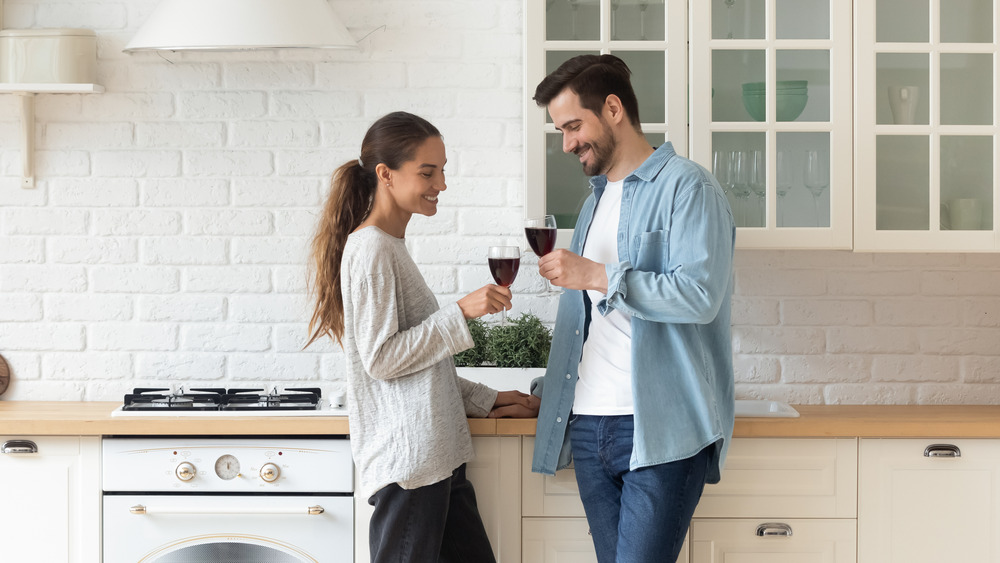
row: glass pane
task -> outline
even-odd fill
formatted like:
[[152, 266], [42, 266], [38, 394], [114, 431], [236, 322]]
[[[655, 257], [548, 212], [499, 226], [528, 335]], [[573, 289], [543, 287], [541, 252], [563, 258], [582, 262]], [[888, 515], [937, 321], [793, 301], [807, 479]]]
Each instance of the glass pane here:
[[546, 10], [546, 40], [596, 40], [600, 38], [600, 6], [598, 0], [548, 0]]
[[942, 125], [993, 125], [993, 54], [940, 54], [941, 72], [940, 93], [941, 97], [940, 118]]
[[830, 39], [830, 11], [829, 0], [776, 0], [776, 23], [778, 39]]
[[[546, 51], [546, 75], [556, 70], [561, 64], [574, 57], [583, 54], [601, 54], [597, 51]], [[551, 117], [546, 111], [546, 123], [552, 123]], [[533, 95], [535, 84], [533, 87], [530, 94]]]
[[[804, 227], [829, 226], [829, 187], [822, 188], [821, 178], [824, 174], [824, 165], [829, 161], [829, 133], [777, 133], [776, 138], [777, 147], [776, 164], [777, 222], [778, 227]], [[806, 184], [806, 174], [809, 151], [815, 151], [816, 155], [824, 155], [825, 160], [815, 160], [811, 169], [813, 179], [818, 183], [810, 184], [819, 195], [815, 195]], [[826, 177], [830, 174], [826, 166]]]
[[929, 80], [929, 54], [918, 54], [880, 53], [876, 55], [876, 124], [929, 124], [928, 90]]
[[993, 14], [992, 0], [949, 0], [941, 5], [940, 26], [941, 42], [947, 42], [989, 43], [993, 40], [992, 36]]
[[546, 213], [555, 215], [558, 227], [562, 229], [570, 229], [574, 227], [584, 200], [590, 195], [589, 182], [576, 155], [564, 153], [562, 149], [562, 135], [558, 133], [548, 133], [546, 137]]
[[713, 173], [719, 181], [730, 203], [737, 227], [763, 226], [763, 213], [761, 206], [764, 202], [762, 183], [767, 176], [761, 176], [766, 170], [764, 160], [758, 165], [757, 153], [763, 154], [766, 149], [766, 135], [762, 132], [714, 132], [713, 137]]
[[[777, 102], [777, 121], [811, 121], [828, 122], [830, 118], [830, 59], [829, 52], [824, 50], [780, 50], [776, 52]], [[744, 101], [748, 95], [753, 93], [744, 92]]]
[[914, 136], [901, 136], [880, 135], [876, 137], [876, 230], [929, 230], [929, 137], [924, 135]]
[[613, 40], [653, 40], [662, 41], [665, 37], [665, 5], [663, 0], [611, 0], [612, 15], [611, 30]]
[[644, 135], [647, 141], [654, 149], [657, 148], [666, 142], [666, 135], [663, 133], [645, 133]]
[[211, 543], [183, 547], [169, 552], [157, 558], [157, 562], [170, 563], [189, 563], [195, 561], [264, 561], [276, 563], [300, 563], [301, 559], [293, 555], [268, 546], [256, 545], [233, 541], [220, 541]]
[[765, 50], [713, 50], [712, 55], [712, 83], [713, 87], [712, 114], [712, 121], [763, 121], [765, 117], [765, 106], [763, 96], [750, 95], [748, 99], [743, 96], [744, 84], [749, 84], [748, 89], [754, 88], [753, 83], [763, 84], [765, 73]]
[[929, 0], [876, 0], [876, 42], [916, 42], [925, 43], [929, 41], [930, 18]]
[[765, 0], [712, 0], [712, 39], [765, 39]]
[[993, 147], [992, 136], [941, 136], [941, 230], [992, 230], [993, 186], [992, 172], [993, 156]]
[[665, 51], [620, 51], [612, 53], [624, 60], [632, 71], [631, 80], [635, 93], [638, 99], [640, 121], [648, 123], [665, 123], [665, 88], [666, 84], [665, 69]]

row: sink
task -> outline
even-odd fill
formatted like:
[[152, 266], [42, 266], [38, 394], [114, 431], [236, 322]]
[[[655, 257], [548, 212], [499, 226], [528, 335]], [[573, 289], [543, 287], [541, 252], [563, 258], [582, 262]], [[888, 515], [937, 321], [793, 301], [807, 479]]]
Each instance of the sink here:
[[786, 417], [790, 418], [799, 417], [799, 413], [792, 407], [786, 403], [768, 400], [735, 400], [735, 417], [764, 417], [771, 418]]

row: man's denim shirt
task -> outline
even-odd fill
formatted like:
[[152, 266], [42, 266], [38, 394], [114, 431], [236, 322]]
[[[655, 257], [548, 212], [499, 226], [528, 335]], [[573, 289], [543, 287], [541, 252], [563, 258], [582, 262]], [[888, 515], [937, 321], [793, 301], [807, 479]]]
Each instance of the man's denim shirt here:
[[[735, 229], [729, 204], [717, 181], [703, 167], [675, 154], [671, 143], [664, 143], [624, 181], [617, 245], [620, 263], [606, 265], [608, 292], [596, 307], [603, 316], [615, 308], [631, 316], [632, 387], [635, 425], [631, 469], [685, 459], [714, 444], [713, 464], [708, 468], [707, 483], [717, 482], [732, 433], [734, 421], [734, 387], [730, 319]], [[533, 391], [542, 396], [532, 470], [551, 475], [571, 462], [568, 427], [583, 346], [590, 321], [585, 291], [567, 290], [561, 295], [546, 374]], [[605, 175], [591, 178], [592, 193], [582, 208], [570, 246], [572, 253], [581, 254], [597, 203], [608, 181]]]

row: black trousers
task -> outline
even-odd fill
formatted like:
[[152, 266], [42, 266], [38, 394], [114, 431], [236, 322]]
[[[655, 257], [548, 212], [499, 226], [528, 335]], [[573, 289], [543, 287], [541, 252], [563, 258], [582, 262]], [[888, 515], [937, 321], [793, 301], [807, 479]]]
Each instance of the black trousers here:
[[404, 489], [397, 484], [391, 484], [376, 492], [368, 501], [375, 509], [370, 521], [369, 538], [371, 563], [495, 563], [495, 558], [479, 513], [473, 487], [466, 477], [466, 464], [454, 470], [452, 476], [434, 484], [414, 489]]

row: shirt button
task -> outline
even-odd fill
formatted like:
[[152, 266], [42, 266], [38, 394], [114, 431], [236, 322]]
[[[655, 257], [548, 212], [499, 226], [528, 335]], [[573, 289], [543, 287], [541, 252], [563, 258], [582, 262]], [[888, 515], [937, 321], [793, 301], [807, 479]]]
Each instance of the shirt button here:
[[571, 374], [567, 373], [566, 375], [566, 379], [568, 380], [571, 379]]
[[561, 417], [557, 417], [556, 421], [557, 423], [561, 423], [562, 422], [562, 418]]
[[580, 333], [579, 330], [576, 330], [575, 333], [577, 335], [581, 334]]

